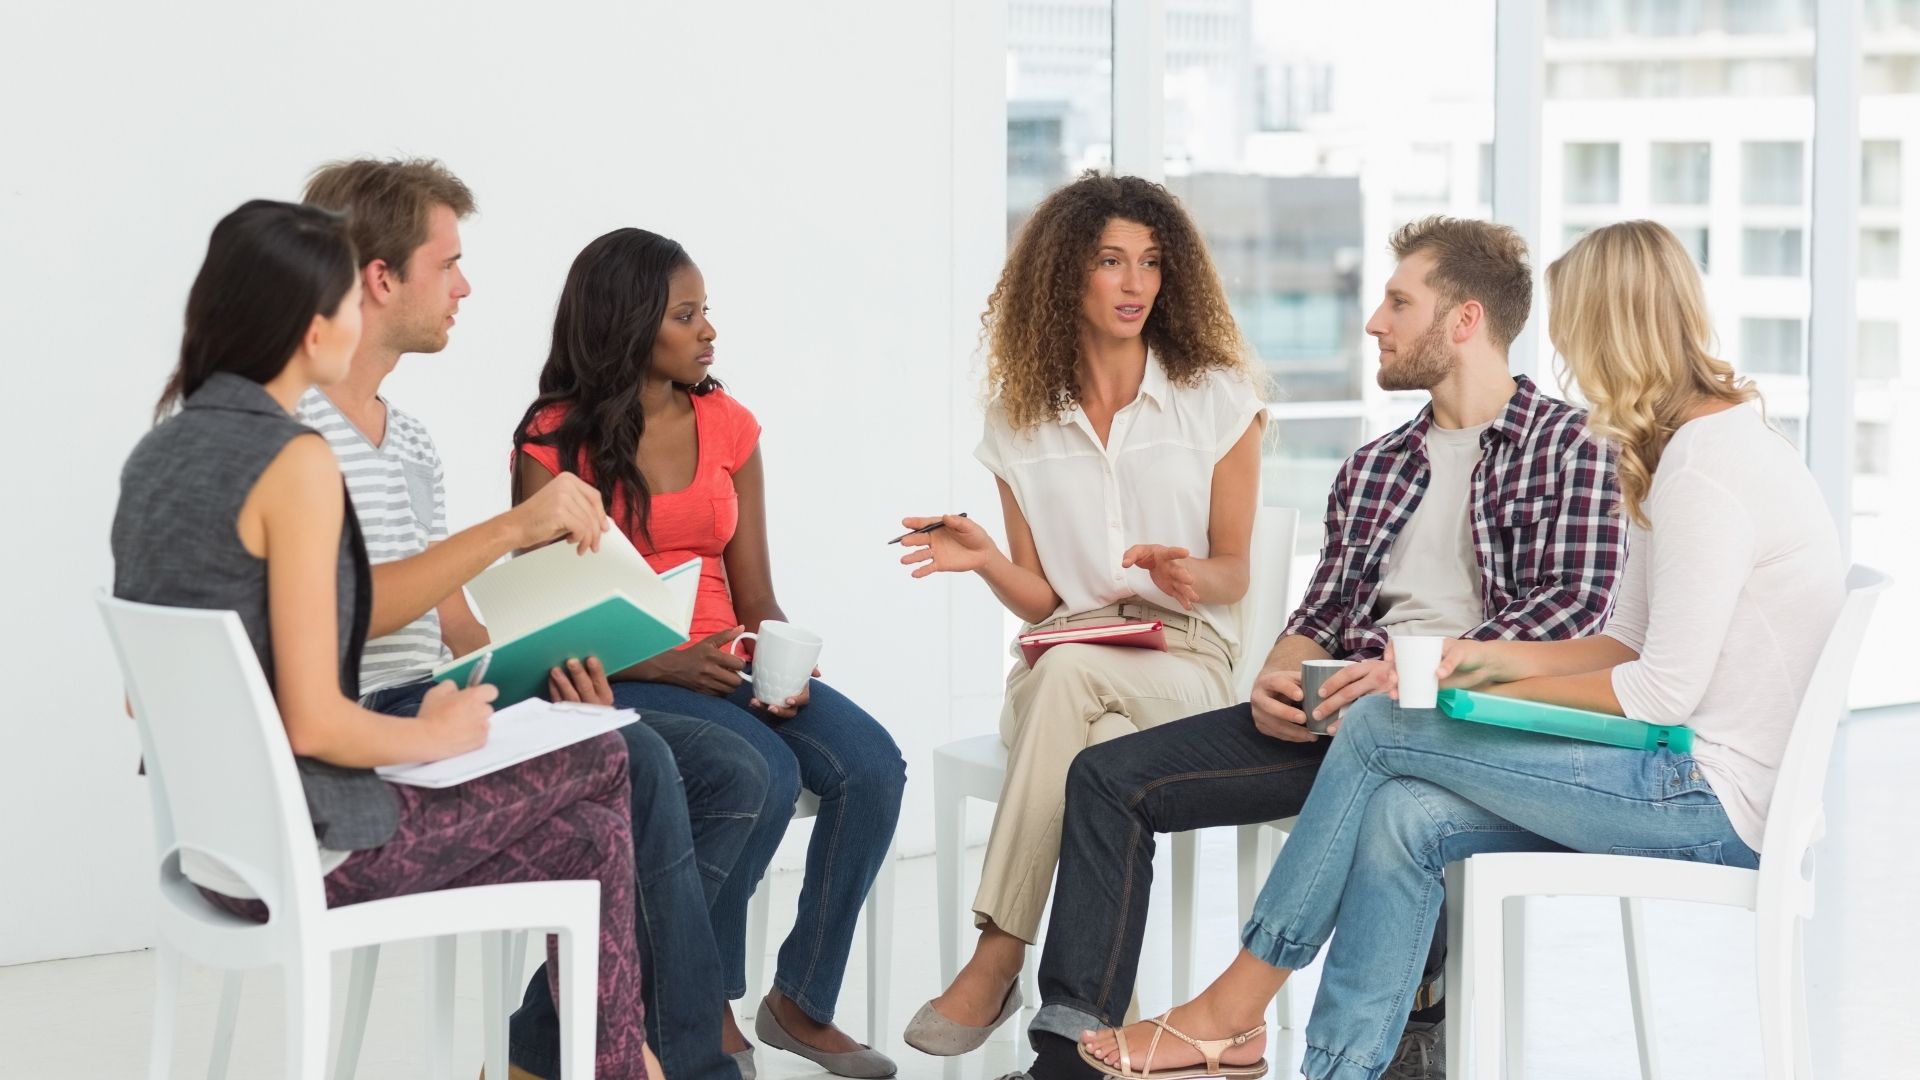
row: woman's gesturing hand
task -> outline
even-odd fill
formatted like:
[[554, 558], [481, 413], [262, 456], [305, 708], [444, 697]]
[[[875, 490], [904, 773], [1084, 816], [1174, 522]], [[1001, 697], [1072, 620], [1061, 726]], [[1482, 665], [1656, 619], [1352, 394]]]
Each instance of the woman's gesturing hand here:
[[1163, 545], [1145, 544], [1132, 546], [1123, 554], [1122, 568], [1138, 567], [1148, 570], [1155, 586], [1168, 596], [1178, 601], [1185, 610], [1192, 610], [1198, 600], [1189, 549]]
[[997, 550], [991, 536], [980, 526], [965, 516], [948, 515], [941, 517], [908, 517], [902, 519], [902, 525], [911, 530], [919, 530], [938, 523], [943, 527], [924, 532], [913, 532], [899, 540], [908, 551], [900, 560], [902, 564], [915, 566], [912, 577], [922, 578], [937, 572], [966, 572], [978, 570], [986, 565]]

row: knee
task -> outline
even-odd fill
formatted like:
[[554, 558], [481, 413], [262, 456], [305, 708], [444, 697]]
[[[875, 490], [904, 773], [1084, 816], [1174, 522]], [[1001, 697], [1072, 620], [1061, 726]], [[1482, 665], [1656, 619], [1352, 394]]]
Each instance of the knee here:
[[[722, 726], [715, 723], [704, 729], [696, 743], [698, 759], [694, 764], [703, 777], [711, 778], [711, 795], [729, 811], [744, 814], [758, 814], [773, 796], [774, 771], [770, 763], [753, 744]], [[797, 781], [792, 790], [797, 794]]]
[[1077, 801], [1116, 799], [1120, 785], [1115, 782], [1122, 772], [1126, 756], [1125, 739], [1118, 739], [1085, 748], [1074, 757], [1068, 769], [1066, 787], [1067, 802], [1070, 807]]
[[801, 780], [797, 761], [791, 751], [780, 745], [764, 756], [757, 755], [764, 778], [764, 798], [760, 808], [763, 821], [787, 822], [801, 791]]
[[1432, 872], [1441, 869], [1434, 861], [1445, 827], [1421, 800], [1418, 789], [1424, 782], [1403, 778], [1396, 778], [1381, 785], [1369, 802], [1361, 831], [1362, 845], [1395, 866], [1417, 865]]
[[677, 768], [671, 748], [659, 734], [645, 724], [635, 722], [628, 724], [619, 730], [620, 739], [626, 758], [626, 768], [634, 790], [657, 791], [672, 791], [680, 784]]

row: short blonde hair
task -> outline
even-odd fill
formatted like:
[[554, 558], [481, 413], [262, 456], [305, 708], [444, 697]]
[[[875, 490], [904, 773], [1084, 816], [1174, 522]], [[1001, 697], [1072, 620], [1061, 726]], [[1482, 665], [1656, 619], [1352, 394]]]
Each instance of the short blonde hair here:
[[1712, 355], [1713, 333], [1697, 269], [1686, 249], [1665, 225], [1639, 219], [1591, 230], [1548, 268], [1544, 277], [1552, 299], [1548, 325], [1549, 338], [1591, 405], [1589, 429], [1617, 444], [1617, 473], [1624, 512], [1636, 525], [1650, 526], [1643, 507], [1665, 446], [1691, 410], [1707, 400], [1739, 404], [1758, 399], [1758, 391], [1727, 362]]

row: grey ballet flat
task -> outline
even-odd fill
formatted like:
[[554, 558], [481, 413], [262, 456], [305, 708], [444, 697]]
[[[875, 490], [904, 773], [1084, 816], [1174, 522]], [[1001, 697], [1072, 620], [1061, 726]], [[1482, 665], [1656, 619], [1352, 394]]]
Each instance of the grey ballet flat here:
[[1023, 1001], [1017, 979], [1009, 988], [998, 1016], [986, 1026], [972, 1027], [958, 1023], [937, 1011], [930, 1002], [921, 1007], [903, 1033], [903, 1039], [910, 1046], [932, 1056], [951, 1057], [967, 1054], [982, 1046], [995, 1030], [1021, 1009]]
[[753, 1047], [741, 1051], [735, 1052], [730, 1055], [737, 1067], [740, 1074], [741, 1080], [757, 1080], [757, 1066], [755, 1060]]
[[885, 1054], [863, 1045], [861, 1050], [845, 1053], [828, 1053], [809, 1046], [786, 1031], [776, 1017], [770, 1001], [763, 999], [755, 1017], [755, 1031], [761, 1043], [801, 1056], [832, 1074], [857, 1080], [886, 1080], [897, 1075], [897, 1065]]

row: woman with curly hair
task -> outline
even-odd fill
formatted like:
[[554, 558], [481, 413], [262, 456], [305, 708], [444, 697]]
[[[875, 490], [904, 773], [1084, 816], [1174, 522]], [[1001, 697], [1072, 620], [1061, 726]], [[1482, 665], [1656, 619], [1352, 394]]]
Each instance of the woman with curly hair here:
[[1090, 628], [1134, 621], [1162, 622], [1166, 651], [1064, 643], [1010, 671], [1000, 727], [1010, 758], [974, 907], [980, 937], [974, 955], [947, 991], [923, 1008], [904, 1033], [907, 1043], [931, 1054], [951, 1056], [974, 1049], [1022, 1004], [1016, 983], [1027, 945], [1035, 941], [1059, 856], [1067, 769], [1081, 748], [1231, 703], [1231, 669], [1239, 651], [1228, 609], [1246, 593], [1265, 409], [1254, 368], [1199, 232], [1175, 199], [1161, 186], [1139, 178], [1087, 175], [1045, 199], [1018, 238], [982, 319], [989, 350], [986, 432], [975, 454], [997, 478], [1007, 532], [1007, 553], [978, 524], [960, 516], [904, 519], [908, 528], [943, 527], [908, 538], [914, 574], [977, 572], [1006, 607], [1032, 629]]
[[1763, 422], [1751, 384], [1710, 351], [1712, 333], [1695, 264], [1677, 238], [1657, 222], [1631, 221], [1595, 229], [1548, 268], [1549, 336], [1592, 407], [1588, 427], [1618, 447], [1619, 509], [1628, 526], [1629, 555], [1611, 619], [1599, 635], [1558, 641], [1448, 639], [1437, 672], [1444, 685], [1693, 729], [1692, 751], [1630, 749], [1460, 722], [1397, 703], [1397, 683], [1352, 705], [1245, 927], [1236, 959], [1200, 997], [1154, 1021], [1082, 1036], [1083, 1056], [1106, 1076], [1256, 1077], [1265, 1072], [1264, 1008], [1283, 983], [1329, 943], [1301, 1070], [1311, 1080], [1371, 1080], [1380, 1076], [1420, 979], [1448, 863], [1483, 852], [1576, 850], [1755, 868], [1793, 719], [1845, 598], [1846, 565], [1831, 516], [1798, 451]]

